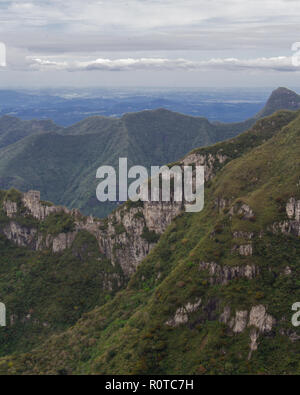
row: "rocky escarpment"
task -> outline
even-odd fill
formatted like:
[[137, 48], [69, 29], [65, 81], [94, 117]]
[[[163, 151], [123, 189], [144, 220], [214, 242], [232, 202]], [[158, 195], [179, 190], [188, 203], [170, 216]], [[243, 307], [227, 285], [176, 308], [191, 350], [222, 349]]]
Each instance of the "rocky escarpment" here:
[[233, 333], [238, 334], [244, 332], [248, 328], [250, 328], [249, 337], [250, 335], [250, 350], [249, 354], [248, 359], [250, 359], [253, 351], [256, 351], [258, 347], [258, 339], [261, 333], [262, 334], [270, 333], [275, 325], [277, 321], [271, 315], [267, 313], [267, 308], [263, 305], [258, 305], [252, 307], [250, 311], [245, 310], [235, 311], [235, 315], [232, 315], [231, 308], [227, 305], [220, 317], [220, 321], [227, 325], [232, 329]]
[[[253, 352], [258, 350], [259, 342], [258, 342], [260, 335], [269, 335], [276, 324], [276, 319], [269, 314], [268, 315], [266, 306], [262, 305], [255, 305], [249, 310], [234, 310], [229, 306], [225, 306], [224, 311], [219, 316], [219, 321], [227, 326], [234, 335], [240, 334], [248, 330], [249, 338], [249, 351], [248, 360], [250, 360]], [[189, 302], [184, 306], [177, 309], [174, 315], [164, 323], [167, 325], [175, 328], [189, 323], [189, 321], [200, 322], [201, 313], [196, 312], [200, 310], [208, 312], [205, 316], [209, 319], [210, 314], [212, 319], [216, 319], [216, 313], [218, 302], [212, 301], [202, 305], [202, 299], [200, 298], [193, 303]], [[294, 337], [290, 336], [291, 341], [295, 341]], [[194, 313], [194, 320], [192, 317]]]
[[222, 167], [228, 161], [229, 157], [224, 154], [223, 155], [221, 150], [215, 154], [209, 152], [203, 153], [192, 153], [184, 158], [181, 163], [186, 166], [191, 165], [204, 166], [205, 172], [205, 181], [209, 181], [216, 175], [216, 171]]
[[189, 320], [189, 315], [197, 311], [200, 307], [202, 301], [201, 298], [199, 299], [193, 303], [188, 302], [186, 305], [181, 307], [177, 309], [174, 316], [168, 320], [165, 324], [172, 327], [177, 327], [183, 324], [186, 324]]
[[14, 221], [10, 221], [9, 224], [4, 227], [2, 231], [7, 238], [12, 241], [16, 244], [21, 247], [28, 247], [35, 248], [36, 244], [36, 240], [37, 230], [33, 228], [28, 227], [19, 225], [18, 223]]
[[286, 211], [287, 217], [288, 218], [283, 221], [274, 223], [272, 226], [272, 230], [275, 232], [280, 232], [287, 235], [291, 234], [295, 236], [300, 236], [300, 200], [296, 200], [293, 196], [288, 201], [286, 205]]
[[211, 285], [218, 284], [227, 285], [230, 280], [241, 278], [245, 278], [251, 280], [255, 278], [255, 277], [259, 275], [259, 268], [254, 265], [236, 266], [232, 267], [228, 266], [221, 266], [214, 262], [201, 262], [199, 265], [199, 270], [202, 271], [204, 270], [208, 272], [209, 276], [209, 280]]
[[[84, 230], [89, 232], [95, 236], [98, 242], [100, 252], [106, 256], [115, 265], [120, 265], [125, 275], [130, 276], [136, 269], [138, 265], [148, 254], [172, 220], [181, 212], [182, 208], [181, 204], [173, 202], [169, 203], [160, 202], [139, 204], [129, 203], [119, 208], [104, 221], [93, 217], [83, 217], [78, 210], [69, 210], [64, 207], [55, 206], [42, 202], [38, 191], [30, 191], [21, 195], [20, 202], [5, 200], [2, 206], [9, 220], [2, 228], [2, 233], [10, 240], [22, 247], [26, 246], [35, 250], [50, 249], [55, 253], [59, 253], [72, 246], [78, 232]], [[64, 214], [69, 216], [74, 224], [72, 231], [64, 231], [57, 234], [47, 233], [41, 225], [51, 216]], [[21, 218], [33, 219], [32, 224], [24, 224], [17, 219]]]

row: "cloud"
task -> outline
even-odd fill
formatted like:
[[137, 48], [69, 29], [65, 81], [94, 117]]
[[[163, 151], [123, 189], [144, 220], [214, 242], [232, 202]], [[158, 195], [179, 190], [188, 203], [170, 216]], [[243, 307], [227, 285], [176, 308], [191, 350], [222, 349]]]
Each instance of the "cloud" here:
[[[231, 57], [275, 56], [277, 51], [287, 55], [293, 42], [299, 41], [298, 30], [300, 10], [300, 2], [291, 0], [251, 0], [107, 0], [15, 0], [0, 0], [0, 40], [7, 44], [8, 49], [15, 48], [20, 52], [28, 51], [38, 59], [43, 55], [76, 54], [77, 58], [87, 54], [96, 58], [113, 58], [112, 52], [131, 52], [118, 57], [175, 57], [165, 53], [161, 55], [157, 51], [178, 51], [177, 57], [190, 57], [180, 51], [201, 51], [198, 57]], [[143, 52], [138, 55], [132, 54], [136, 51]], [[210, 50], [211, 54], [202, 54]], [[143, 54], [147, 51], [153, 53]]]
[[281, 56], [266, 58], [266, 57], [251, 59], [223, 58], [213, 58], [208, 60], [196, 61], [179, 58], [180, 59], [156, 58], [135, 58], [113, 59], [99, 59], [88, 61], [58, 61], [41, 58], [28, 58], [30, 70], [47, 71], [60, 70], [72, 72], [79, 71], [124, 71], [147, 70], [155, 71], [170, 70], [177, 70], [194, 71], [209, 70], [252, 71], [266, 71], [289, 72], [299, 71], [300, 69], [294, 66], [292, 61], [292, 57]]
[[33, 0], [29, 1], [19, 0], [5, 0], [0, 2], [1, 18], [12, 23], [30, 26], [35, 19], [44, 25], [49, 25], [63, 22], [68, 29], [71, 25], [75, 29], [74, 21], [77, 27], [87, 30], [100, 30], [109, 26], [115, 29], [126, 27], [130, 30], [142, 29], [143, 30], [159, 28], [186, 26], [192, 26], [200, 22], [210, 21], [216, 27], [221, 20], [231, 24], [264, 21], [270, 18], [280, 17], [282, 22], [287, 16], [298, 19], [300, 5], [298, 0], [254, 0], [250, 1], [246, 0], [129, 0], [84, 0]]
[[[230, 77], [223, 78], [225, 71], [231, 71], [231, 81], [239, 78], [242, 85], [251, 79], [250, 75], [259, 72], [263, 83], [268, 76], [268, 72], [272, 71], [270, 79], [277, 84], [278, 78], [292, 78], [293, 73], [299, 69], [292, 66], [291, 44], [300, 40], [299, 30], [300, 0], [294, 0], [98, 0], [0, 0], [0, 40], [7, 45], [7, 69], [0, 69], [2, 78], [10, 72], [10, 81], [24, 83], [24, 78], [49, 79], [51, 74], [55, 86], [55, 79], [73, 78], [74, 86], [80, 83], [94, 83], [94, 76], [92, 72], [103, 71], [102, 75], [96, 74], [105, 81], [105, 71], [114, 71], [114, 82], [127, 84], [131, 70], [133, 77], [130, 83], [135, 84], [138, 73], [144, 82], [143, 70], [147, 71], [148, 82], [159, 85], [165, 83], [167, 76], [173, 84], [194, 78], [198, 70], [197, 81], [208, 83], [207, 76], [212, 75], [212, 84], [229, 83]], [[79, 82], [76, 71], [84, 71]], [[151, 76], [149, 71], [165, 71]], [[27, 69], [38, 72], [29, 76]], [[48, 73], [38, 71], [54, 71]], [[221, 82], [216, 82], [217, 76]], [[288, 77], [285, 72], [291, 73]]]

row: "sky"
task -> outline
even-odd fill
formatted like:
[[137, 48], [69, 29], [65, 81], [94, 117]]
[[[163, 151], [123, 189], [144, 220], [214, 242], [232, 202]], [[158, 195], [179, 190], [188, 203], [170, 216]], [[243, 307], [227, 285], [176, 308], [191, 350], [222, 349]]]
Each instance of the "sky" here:
[[0, 83], [2, 87], [21, 88], [63, 87], [168, 87], [255, 87], [300, 86], [300, 0], [95, 0], [0, 0], [0, 40], [6, 47], [6, 67], [2, 65], [4, 54], [3, 45], [0, 45]]

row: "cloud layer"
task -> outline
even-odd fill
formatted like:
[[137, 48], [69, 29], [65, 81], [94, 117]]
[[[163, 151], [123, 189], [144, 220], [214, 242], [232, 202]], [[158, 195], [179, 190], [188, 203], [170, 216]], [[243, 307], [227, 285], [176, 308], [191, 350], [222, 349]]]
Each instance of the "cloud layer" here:
[[29, 58], [31, 70], [45, 71], [50, 70], [60, 70], [72, 72], [77, 71], [123, 71], [146, 70], [183, 70], [187, 71], [212, 70], [228, 70], [232, 71], [236, 70], [240, 71], [245, 70], [263, 71], [292, 72], [299, 71], [300, 69], [294, 66], [291, 57], [280, 56], [282, 57], [259, 58], [244, 60], [233, 58], [214, 58], [209, 60], [199, 61], [194, 61], [183, 59], [151, 58], [142, 58], [136, 59], [132, 58], [116, 59], [98, 59], [90, 61], [75, 61], [71, 62], [65, 61], [59, 61], [37, 58]]
[[[182, 85], [188, 71], [211, 73], [214, 82], [216, 71], [221, 82], [227, 78], [229, 71], [245, 77], [245, 70], [254, 72], [288, 74], [292, 75], [299, 69], [292, 66], [292, 57], [291, 45], [300, 39], [299, 25], [300, 7], [300, 0], [118, 0], [0, 0], [0, 41], [7, 45], [7, 65], [5, 78], [1, 68], [0, 82], [8, 80], [16, 83], [17, 73], [35, 70], [35, 80], [46, 78], [42, 71], [52, 71], [53, 81], [63, 75], [74, 76], [71, 72], [84, 72], [85, 83], [92, 83], [92, 74], [85, 71], [103, 72], [118, 71], [125, 73], [122, 81], [120, 72], [113, 75], [119, 77], [118, 82], [127, 82], [130, 73], [149, 71], [171, 71], [170, 82], [182, 80]], [[158, 85], [165, 82], [165, 76], [152, 82]], [[20, 82], [24, 82], [24, 74], [20, 75]], [[75, 85], [79, 82], [73, 76]], [[132, 82], [137, 79], [132, 74]], [[151, 84], [150, 78], [146, 83]]]
[[300, 4], [299, 0], [153, 0], [29, 0], [0, 0], [0, 41], [4, 41], [11, 46], [30, 50], [36, 54], [59, 53], [82, 53], [95, 51], [150, 50], [214, 50], [263, 48], [266, 52], [272, 48], [284, 48], [287, 52], [292, 42], [299, 41], [297, 34], [299, 27]]

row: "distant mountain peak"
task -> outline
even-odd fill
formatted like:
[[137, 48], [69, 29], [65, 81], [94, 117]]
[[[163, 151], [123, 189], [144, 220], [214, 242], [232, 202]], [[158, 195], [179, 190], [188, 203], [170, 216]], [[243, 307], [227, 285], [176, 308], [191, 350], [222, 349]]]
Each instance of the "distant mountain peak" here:
[[288, 110], [295, 111], [300, 109], [300, 95], [289, 89], [284, 87], [280, 87], [273, 91], [264, 108], [257, 114], [257, 118], [265, 117], [281, 109], [284, 110]]
[[268, 101], [268, 102], [272, 102], [272, 101], [285, 99], [290, 100], [294, 100], [298, 102], [299, 102], [300, 98], [300, 96], [295, 92], [287, 88], [283, 87], [280, 87], [275, 90], [272, 93]]

